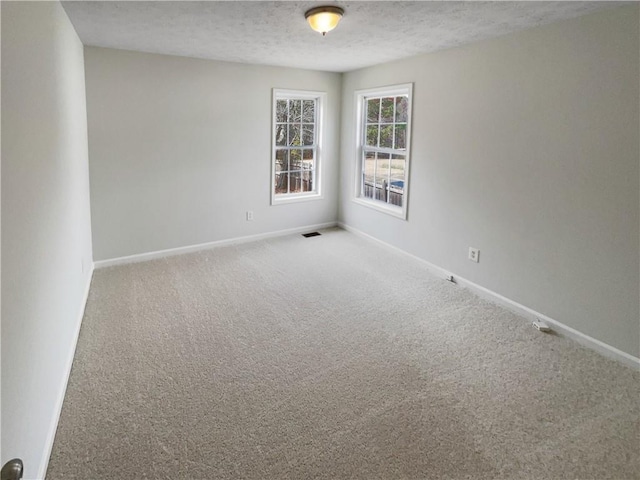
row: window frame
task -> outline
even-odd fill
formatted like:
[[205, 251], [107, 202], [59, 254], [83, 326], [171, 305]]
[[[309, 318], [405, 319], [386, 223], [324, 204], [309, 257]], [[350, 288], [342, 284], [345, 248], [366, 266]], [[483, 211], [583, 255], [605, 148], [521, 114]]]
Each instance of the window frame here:
[[[356, 203], [407, 221], [409, 189], [411, 146], [412, 114], [413, 83], [394, 85], [364, 89], [355, 91], [356, 132], [355, 181], [354, 195], [351, 199]], [[408, 95], [407, 109], [406, 146], [404, 150], [382, 147], [366, 147], [366, 101], [371, 98], [395, 97], [401, 95]], [[369, 151], [391, 154], [400, 154], [405, 156], [405, 166], [403, 190], [403, 199], [401, 207], [372, 198], [363, 196], [362, 187], [365, 149]]]
[[[271, 205], [279, 205], [305, 201], [322, 199], [322, 179], [323, 127], [324, 111], [326, 103], [327, 92], [273, 88], [272, 92], [271, 133], [271, 175], [270, 179]], [[313, 191], [307, 192], [276, 194], [276, 152], [282, 149], [282, 145], [277, 145], [276, 135], [277, 131], [277, 100], [315, 100], [314, 145], [314, 170]]]

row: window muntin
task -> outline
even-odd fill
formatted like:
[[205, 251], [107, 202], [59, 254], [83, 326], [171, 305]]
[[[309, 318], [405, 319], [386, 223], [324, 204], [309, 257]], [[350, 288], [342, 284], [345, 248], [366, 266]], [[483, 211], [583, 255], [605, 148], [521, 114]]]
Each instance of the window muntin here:
[[356, 182], [356, 201], [406, 219], [407, 194], [408, 190], [409, 141], [411, 113], [411, 98], [412, 88], [411, 84], [357, 92], [358, 104], [358, 142]]
[[321, 132], [320, 127], [321, 112], [324, 94], [319, 92], [287, 91], [275, 89], [274, 94], [274, 103], [273, 110], [274, 114], [272, 168], [272, 204], [291, 201], [320, 197], [320, 169], [319, 161]]

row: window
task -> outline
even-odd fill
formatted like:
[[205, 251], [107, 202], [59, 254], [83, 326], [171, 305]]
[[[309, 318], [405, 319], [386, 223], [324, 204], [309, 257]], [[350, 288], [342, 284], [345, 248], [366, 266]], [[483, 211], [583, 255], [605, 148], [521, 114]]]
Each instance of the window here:
[[357, 123], [356, 189], [355, 202], [386, 212], [406, 220], [408, 186], [412, 83], [396, 86], [357, 91]]
[[320, 198], [321, 120], [325, 94], [320, 92], [290, 91], [274, 89], [273, 93], [272, 188], [272, 204]]

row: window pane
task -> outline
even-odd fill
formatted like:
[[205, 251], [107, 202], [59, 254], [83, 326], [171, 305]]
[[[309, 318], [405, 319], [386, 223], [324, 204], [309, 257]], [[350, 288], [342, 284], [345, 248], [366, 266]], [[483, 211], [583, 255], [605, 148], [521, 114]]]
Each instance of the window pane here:
[[289, 193], [298, 193], [302, 191], [301, 176], [301, 172], [291, 172], [289, 175], [289, 180], [290, 184]]
[[287, 193], [288, 189], [288, 173], [276, 173], [275, 178], [275, 193], [280, 194]]
[[406, 124], [396, 124], [395, 129], [394, 148], [399, 149], [406, 149]]
[[313, 191], [313, 172], [309, 171], [303, 171], [302, 174], [302, 191], [307, 192]]
[[314, 125], [312, 124], [308, 125], [304, 124], [302, 128], [303, 136], [302, 141], [303, 139], [303, 145], [313, 145], [314, 143]]
[[303, 100], [303, 107], [302, 122], [307, 123], [311, 123], [315, 122], [315, 100]]
[[302, 167], [302, 150], [298, 149], [293, 149], [288, 153], [290, 154], [289, 161], [290, 159], [289, 165], [289, 169], [292, 170], [300, 170]]
[[369, 146], [378, 146], [378, 135], [379, 125], [375, 124], [371, 124], [373, 125], [368, 125], [366, 126], [367, 130], [366, 135], [366, 145]]
[[376, 175], [380, 175], [388, 178], [390, 171], [390, 167], [391, 161], [390, 163], [391, 156], [390, 154], [382, 153], [377, 153]]
[[390, 161], [390, 154], [377, 153], [377, 161], [375, 179], [376, 187], [375, 198], [382, 201], [387, 202], [388, 196]]
[[388, 194], [388, 203], [392, 205], [398, 206], [402, 207], [404, 200], [404, 190], [399, 190], [392, 185], [389, 189]]
[[381, 99], [377, 98], [367, 100], [367, 123], [377, 123], [379, 120], [379, 112], [380, 100]]
[[288, 124], [288, 146], [296, 146], [301, 145], [301, 136], [300, 125], [296, 124]]
[[289, 115], [288, 119], [289, 123], [293, 123], [298, 122], [298, 124], [301, 120], [302, 100], [289, 100]]
[[395, 122], [407, 122], [408, 108], [408, 98], [405, 96], [396, 97], [396, 113]]
[[306, 160], [313, 160], [314, 156], [314, 150], [312, 149], [304, 149], [303, 152], [303, 159]]
[[388, 203], [398, 206], [402, 206], [404, 201], [405, 179], [406, 157], [401, 155], [393, 155], [391, 162], [391, 173], [389, 191]]
[[362, 195], [369, 198], [373, 198], [374, 188], [375, 162], [375, 153], [371, 152], [365, 152], [364, 164], [363, 169], [363, 182]]
[[388, 98], [383, 98], [381, 104], [381, 123], [392, 123], [394, 120], [394, 97]]
[[276, 151], [276, 162], [275, 169], [276, 167], [276, 172], [288, 170], [288, 151], [286, 150], [280, 149]]
[[302, 169], [305, 170], [312, 170], [314, 165], [314, 154], [313, 149], [304, 149], [302, 152], [303, 157], [302, 162]]
[[285, 100], [277, 100], [276, 103], [276, 122], [286, 122], [287, 120], [287, 101]]
[[397, 155], [393, 155], [391, 162], [391, 169], [390, 182], [392, 186], [401, 190], [404, 189], [405, 174], [405, 170], [406, 160], [404, 156]]
[[379, 147], [393, 148], [393, 132], [394, 130], [393, 125], [381, 125], [380, 130], [380, 142]]
[[281, 146], [287, 145], [286, 144], [287, 138], [287, 125], [285, 124], [278, 123], [276, 126], [276, 131], [275, 135], [276, 145]]

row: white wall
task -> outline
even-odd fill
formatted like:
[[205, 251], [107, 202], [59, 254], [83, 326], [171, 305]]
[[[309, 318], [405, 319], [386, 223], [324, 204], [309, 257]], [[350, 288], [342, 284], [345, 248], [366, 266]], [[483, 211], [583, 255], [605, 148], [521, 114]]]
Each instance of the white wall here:
[[2, 108], [2, 350], [2, 463], [13, 457], [21, 457], [26, 463], [25, 479], [43, 478], [73, 353], [92, 264], [90, 223], [86, 110], [84, 76], [83, 47], [59, 2], [2, 2], [1, 100]]
[[[640, 353], [639, 260], [639, 14], [635, 4], [439, 53], [426, 55], [345, 74], [343, 86], [341, 190], [340, 218], [343, 222], [637, 357]], [[352, 203], [354, 179], [354, 90], [414, 81], [413, 148], [407, 222]], [[469, 245], [481, 249], [479, 265], [466, 260]]]
[[[337, 217], [339, 133], [340, 74], [238, 64], [90, 47], [85, 49], [89, 138], [92, 222], [95, 260], [100, 260], [334, 221]], [[288, 205], [270, 206], [271, 118], [271, 91], [273, 87], [324, 91], [328, 94], [323, 172], [324, 199]], [[247, 210], [253, 210], [255, 221], [247, 222], [244, 215]]]

